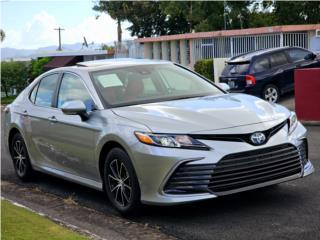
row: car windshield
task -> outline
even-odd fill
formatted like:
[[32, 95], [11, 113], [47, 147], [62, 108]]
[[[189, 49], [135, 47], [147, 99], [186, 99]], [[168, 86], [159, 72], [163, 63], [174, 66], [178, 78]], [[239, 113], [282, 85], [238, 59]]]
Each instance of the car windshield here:
[[147, 65], [141, 65], [132, 67], [120, 68], [109, 70], [96, 71], [91, 73], [92, 79], [100, 95], [108, 106], [122, 106], [154, 102], [187, 98], [206, 96], [211, 95], [222, 94], [223, 92], [212, 84], [202, 78], [191, 72], [175, 65], [171, 64], [151, 64]]

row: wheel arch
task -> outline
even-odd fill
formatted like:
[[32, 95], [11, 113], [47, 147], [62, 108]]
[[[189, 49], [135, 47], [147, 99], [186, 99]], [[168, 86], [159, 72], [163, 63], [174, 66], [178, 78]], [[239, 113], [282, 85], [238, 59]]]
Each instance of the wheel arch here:
[[15, 134], [19, 133], [23, 136], [20, 130], [15, 126], [13, 126], [9, 131], [8, 137], [7, 142], [8, 140], [8, 146], [10, 154], [11, 154], [12, 146], [11, 147], [12, 143], [11, 145], [14, 135], [15, 137]]
[[[103, 183], [104, 181], [103, 182], [104, 167], [104, 162], [106, 157], [110, 151], [114, 148], [119, 148], [126, 152], [129, 155], [124, 146], [117, 141], [115, 140], [110, 140], [106, 142], [103, 145], [99, 154], [99, 166], [98, 164], [100, 176], [102, 180]], [[104, 186], [104, 183], [103, 184]]]
[[269, 85], [274, 85], [278, 88], [280, 96], [282, 93], [282, 91], [280, 82], [276, 79], [273, 79], [264, 83], [261, 89], [261, 97], [265, 97], [263, 95], [265, 88]]

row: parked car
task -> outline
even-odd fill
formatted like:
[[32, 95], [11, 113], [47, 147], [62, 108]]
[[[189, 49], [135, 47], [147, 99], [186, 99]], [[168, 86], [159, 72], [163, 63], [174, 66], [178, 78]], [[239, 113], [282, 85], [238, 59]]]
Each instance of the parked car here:
[[81, 63], [77, 66], [60, 68], [42, 74], [23, 91], [12, 104], [5, 108], [5, 139], [12, 157], [17, 176], [24, 181], [34, 176], [33, 171], [40, 171], [100, 190], [105, 190], [111, 203], [122, 213], [130, 213], [137, 210], [141, 202], [146, 204], [171, 205], [213, 198], [224, 195], [267, 186], [307, 176], [313, 172], [313, 167], [308, 158], [306, 130], [298, 121], [296, 115], [282, 106], [269, 103], [256, 97], [244, 94], [229, 94], [218, 86], [187, 69], [171, 62], [144, 60], [129, 60], [123, 61], [106, 60]]
[[245, 93], [257, 96], [271, 102], [277, 102], [282, 94], [294, 90], [294, 70], [300, 68], [307, 68], [320, 67], [320, 60], [315, 53], [299, 47], [281, 47], [283, 48], [278, 48], [255, 51], [234, 57], [229, 60], [220, 77], [221, 82], [229, 84], [231, 92], [238, 92]]

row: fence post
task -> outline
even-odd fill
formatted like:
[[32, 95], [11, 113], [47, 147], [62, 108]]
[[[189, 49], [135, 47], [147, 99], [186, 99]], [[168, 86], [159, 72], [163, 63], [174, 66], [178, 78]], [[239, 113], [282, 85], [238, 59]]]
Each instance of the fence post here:
[[280, 47], [283, 47], [284, 45], [284, 38], [283, 33], [280, 33]]
[[230, 38], [230, 43], [231, 47], [230, 45], [231, 53], [231, 57], [235, 56], [234, 55], [233, 50], [233, 37]]

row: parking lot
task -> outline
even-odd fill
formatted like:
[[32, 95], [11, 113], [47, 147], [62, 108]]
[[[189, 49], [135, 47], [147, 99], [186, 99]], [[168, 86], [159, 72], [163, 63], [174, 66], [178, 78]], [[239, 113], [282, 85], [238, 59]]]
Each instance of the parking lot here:
[[[316, 172], [309, 177], [266, 188], [223, 197], [207, 201], [185, 205], [169, 207], [163, 207], [145, 206], [141, 215], [129, 220], [159, 229], [166, 234], [181, 239], [308, 239], [312, 240], [320, 239], [320, 178], [318, 170], [320, 166], [320, 126], [306, 126], [309, 132], [309, 156], [315, 166]], [[5, 181], [18, 184], [21, 188], [34, 189], [66, 199], [71, 196], [74, 201], [78, 204], [94, 210], [110, 218], [119, 216], [107, 201], [103, 193], [72, 183], [39, 173], [38, 179], [29, 183], [21, 183], [15, 176], [10, 157], [4, 147], [4, 141], [1, 142], [1, 179]], [[294, 110], [292, 94], [284, 97], [281, 103]], [[6, 190], [2, 194], [6, 198]], [[78, 216], [83, 219], [87, 216]], [[100, 224], [95, 222], [91, 224]]]

